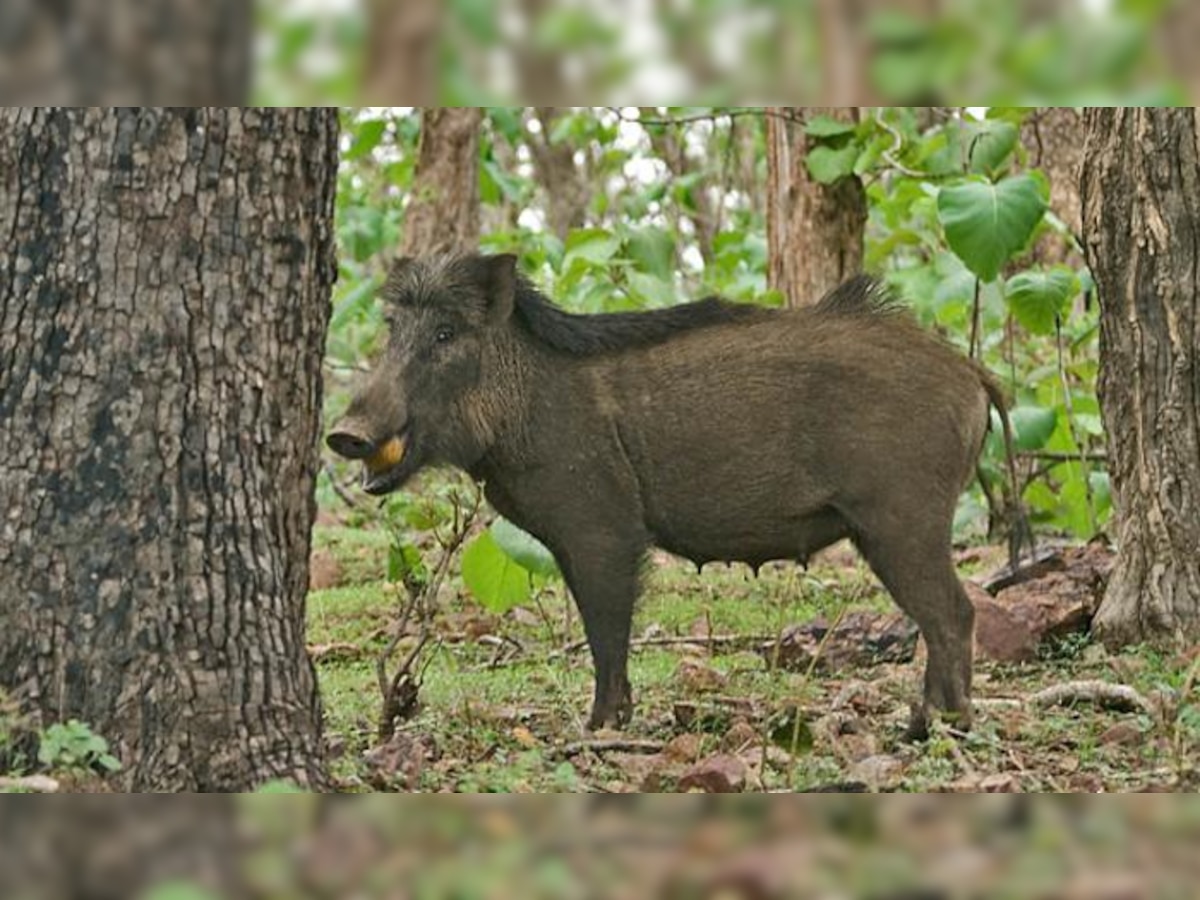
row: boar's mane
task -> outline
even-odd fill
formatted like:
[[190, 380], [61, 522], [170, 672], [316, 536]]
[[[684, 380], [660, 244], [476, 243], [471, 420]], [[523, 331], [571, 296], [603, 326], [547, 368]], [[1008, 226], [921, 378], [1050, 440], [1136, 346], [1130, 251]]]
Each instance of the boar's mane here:
[[768, 311], [752, 305], [735, 303], [715, 297], [655, 310], [599, 314], [571, 314], [557, 307], [528, 282], [522, 279], [518, 283], [515, 299], [515, 316], [521, 327], [539, 341], [557, 351], [576, 356], [591, 356], [660, 343], [681, 332], [758, 318]]
[[[516, 287], [515, 316], [521, 327], [542, 343], [557, 351], [576, 356], [592, 356], [660, 343], [680, 333], [720, 325], [758, 320], [777, 313], [762, 307], [731, 302], [714, 296], [668, 308], [644, 311], [600, 314], [571, 314], [553, 304], [528, 281], [520, 278]], [[887, 316], [903, 310], [888, 286], [868, 276], [857, 276], [827, 294], [812, 310], [818, 315], [837, 316]]]
[[819, 314], [846, 316], [887, 316], [903, 312], [904, 308], [890, 287], [874, 278], [866, 275], [858, 275], [832, 290], [819, 301], [813, 309]]

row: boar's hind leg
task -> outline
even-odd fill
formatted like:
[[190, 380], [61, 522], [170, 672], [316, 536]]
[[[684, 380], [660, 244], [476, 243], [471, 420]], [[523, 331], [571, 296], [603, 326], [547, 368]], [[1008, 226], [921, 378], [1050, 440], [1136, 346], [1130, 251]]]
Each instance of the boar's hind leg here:
[[915, 620], [925, 640], [928, 653], [922, 703], [914, 708], [908, 731], [909, 739], [922, 739], [927, 736], [930, 717], [940, 711], [954, 727], [966, 731], [971, 725], [970, 697], [973, 653], [974, 609], [953, 568], [948, 534], [930, 534], [928, 530], [917, 528], [906, 533], [862, 534], [857, 545], [898, 605]]
[[568, 553], [564, 562], [564, 574], [582, 618], [595, 669], [595, 688], [594, 701], [588, 728], [597, 729], [607, 726], [620, 727], [629, 721], [634, 707], [627, 672], [627, 663], [633, 611], [638, 591], [642, 548], [616, 548], [607, 552]]

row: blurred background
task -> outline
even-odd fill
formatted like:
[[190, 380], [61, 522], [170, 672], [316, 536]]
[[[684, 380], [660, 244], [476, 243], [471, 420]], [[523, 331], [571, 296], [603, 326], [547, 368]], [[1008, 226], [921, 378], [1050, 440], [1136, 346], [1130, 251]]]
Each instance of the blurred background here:
[[755, 102], [901, 103], [1161, 104], [1185, 102], [1199, 82], [1193, 46], [1200, 14], [1190, 0], [753, 0], [260, 0], [59, 0], [7, 0], [0, 9], [0, 91], [9, 103], [260, 103], [277, 105], [363, 103], [486, 105], [515, 100], [549, 104], [598, 95], [622, 103], [648, 96], [706, 103]]

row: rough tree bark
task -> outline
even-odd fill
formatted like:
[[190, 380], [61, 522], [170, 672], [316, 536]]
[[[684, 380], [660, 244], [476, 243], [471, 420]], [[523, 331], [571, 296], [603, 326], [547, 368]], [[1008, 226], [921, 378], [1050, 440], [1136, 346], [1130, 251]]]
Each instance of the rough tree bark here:
[[1087, 139], [1081, 186], [1086, 253], [1097, 283], [1101, 312], [1099, 393], [1106, 427], [1116, 520], [1117, 561], [1095, 623], [1097, 634], [1113, 645], [1142, 640], [1165, 642], [1200, 636], [1200, 244], [1200, 146], [1195, 109], [1088, 109], [1085, 113]]
[[[1066, 107], [1037, 108], [1022, 128], [1022, 143], [1030, 152], [1029, 165], [1045, 172], [1050, 181], [1050, 209], [1070, 230], [1073, 235], [1080, 235], [1082, 228], [1082, 208], [1080, 196], [1080, 179], [1085, 137], [1082, 113], [1078, 109]], [[1048, 233], [1035, 249], [1035, 257], [1040, 263], [1051, 264], [1066, 262], [1072, 255], [1070, 247], [1057, 235]]]
[[280, 776], [323, 786], [319, 696], [304, 642], [304, 614], [321, 400], [321, 363], [334, 270], [332, 218], [337, 162], [337, 115], [335, 109], [249, 110], [4, 110], [0, 119], [0, 311], [0, 684], [46, 723], [77, 717], [108, 738], [125, 767], [121, 787], [133, 791], [234, 791]]
[[421, 132], [411, 200], [406, 211], [400, 249], [402, 255], [416, 255], [475, 250], [478, 244], [480, 223], [478, 176], [479, 136], [482, 117], [481, 108], [444, 108], [428, 107], [422, 109]]
[[249, 91], [251, 73], [253, 5], [240, 0], [110, 0], [101, 4], [90, 0], [10, 0], [0, 5], [0, 98], [12, 105], [71, 103], [76, 104], [175, 103], [191, 105], [244, 103]]
[[857, 108], [771, 107], [767, 120], [768, 178], [767, 201], [767, 224], [769, 260], [768, 285], [782, 292], [789, 307], [814, 303], [832, 288], [861, 270], [863, 255], [863, 234], [867, 216], [865, 191], [859, 178], [853, 175], [827, 186], [812, 180], [805, 164], [810, 145], [803, 128], [807, 119], [821, 114], [845, 121], [857, 121]]
[[437, 70], [439, 39], [442, 27], [442, 4], [437, 0], [370, 0], [368, 15], [370, 26], [367, 40], [365, 73], [361, 96], [365, 100], [377, 103], [430, 104], [437, 98], [438, 88]]

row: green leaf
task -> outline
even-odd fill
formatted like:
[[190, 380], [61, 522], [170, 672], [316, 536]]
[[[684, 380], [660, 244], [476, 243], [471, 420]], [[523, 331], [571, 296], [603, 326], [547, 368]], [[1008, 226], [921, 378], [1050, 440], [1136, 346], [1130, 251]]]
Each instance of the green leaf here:
[[375, 119], [358, 123], [353, 129], [354, 139], [350, 147], [342, 156], [342, 162], [357, 160], [367, 155], [379, 145], [387, 127], [387, 121]]
[[482, 533], [466, 548], [462, 558], [462, 573], [463, 581], [476, 599], [490, 612], [501, 614], [529, 600], [532, 595], [532, 584], [529, 571], [520, 565], [501, 549], [490, 530]]
[[409, 544], [391, 544], [388, 549], [387, 580], [392, 583], [405, 583], [411, 581], [422, 583], [426, 580], [427, 574], [423, 560], [417, 548]]
[[183, 881], [167, 881], [160, 883], [139, 895], [139, 900], [219, 900], [219, 895], [199, 886]]
[[990, 175], [999, 171], [1009, 159], [1018, 144], [1019, 128], [1007, 121], [991, 120], [982, 122], [974, 122], [967, 125], [964, 146], [967, 154], [969, 170], [974, 173]]
[[1060, 268], [1047, 271], [1030, 271], [1019, 273], [1008, 280], [1005, 286], [1005, 298], [1015, 317], [1025, 329], [1035, 334], [1054, 334], [1057, 319], [1062, 315], [1071, 299], [1078, 291], [1078, 280], [1070, 269]]
[[827, 146], [817, 146], [808, 153], [806, 163], [809, 172], [813, 179], [822, 184], [831, 184], [852, 174], [861, 149], [856, 143], [852, 142], [839, 149]]
[[994, 184], [983, 181], [972, 181], [942, 189], [938, 196], [938, 215], [950, 247], [981, 280], [989, 282], [995, 279], [1004, 265], [1027, 244], [1047, 208], [1038, 182], [1028, 174], [1004, 179]]
[[564, 269], [574, 260], [579, 259], [594, 265], [605, 265], [616, 253], [620, 247], [620, 239], [608, 230], [600, 228], [575, 229], [568, 235], [565, 245]]
[[838, 137], [854, 133], [858, 127], [855, 123], [840, 121], [829, 116], [820, 115], [808, 120], [805, 126], [805, 133], [812, 137], [823, 139]]
[[670, 282], [673, 278], [675, 245], [671, 235], [662, 228], [652, 226], [632, 231], [626, 239], [626, 253], [635, 263], [640, 270], [656, 277], [661, 281]]
[[308, 792], [288, 780], [280, 779], [266, 782], [259, 787], [255, 792], [257, 794], [303, 794]]
[[558, 566], [552, 554], [540, 541], [504, 518], [497, 518], [490, 527], [491, 534], [496, 544], [507, 556], [529, 572], [540, 576], [551, 577], [558, 575]]
[[1054, 432], [1057, 422], [1057, 409], [1048, 407], [1018, 406], [1010, 410], [1009, 415], [1013, 430], [1015, 449], [1022, 451], [1035, 451], [1042, 448]]

